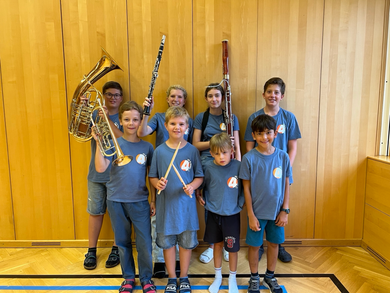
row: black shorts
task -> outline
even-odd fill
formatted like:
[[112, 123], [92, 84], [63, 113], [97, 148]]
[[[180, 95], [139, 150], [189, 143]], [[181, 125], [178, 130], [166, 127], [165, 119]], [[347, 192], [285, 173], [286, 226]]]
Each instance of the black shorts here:
[[234, 215], [228, 216], [221, 216], [209, 211], [208, 212], [205, 233], [204, 237], [204, 241], [208, 243], [218, 243], [223, 241], [225, 250], [229, 252], [238, 252], [240, 249], [240, 212]]

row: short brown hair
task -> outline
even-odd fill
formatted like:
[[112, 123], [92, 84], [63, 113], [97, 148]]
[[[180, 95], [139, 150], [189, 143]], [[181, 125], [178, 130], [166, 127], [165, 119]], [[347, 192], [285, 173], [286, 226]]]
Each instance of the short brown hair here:
[[190, 117], [186, 109], [184, 107], [178, 106], [173, 106], [169, 108], [168, 109], [165, 114], [165, 123], [168, 123], [170, 119], [178, 117], [182, 117], [186, 119], [186, 121], [187, 125]]
[[122, 117], [123, 112], [127, 111], [134, 110], [138, 111], [140, 114], [140, 118], [142, 121], [143, 115], [143, 110], [141, 106], [134, 101], [127, 101], [120, 106], [119, 111], [119, 119], [123, 118]]
[[220, 150], [226, 151], [232, 149], [232, 143], [230, 138], [226, 132], [220, 132], [222, 133], [215, 134], [210, 140], [210, 151], [214, 153], [215, 153]]

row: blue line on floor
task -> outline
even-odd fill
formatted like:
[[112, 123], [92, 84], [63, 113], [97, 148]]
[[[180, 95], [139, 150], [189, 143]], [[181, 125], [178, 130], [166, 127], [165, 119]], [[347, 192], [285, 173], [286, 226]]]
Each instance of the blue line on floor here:
[[[0, 290], [118, 290], [120, 286], [0, 286]], [[208, 290], [209, 286], [199, 285], [191, 285], [192, 290]], [[238, 288], [240, 290], [245, 290], [249, 287], [245, 285], [239, 285]], [[224, 285], [220, 287], [220, 290], [227, 290], [228, 286]], [[158, 290], [163, 290], [166, 286], [156, 286]], [[141, 286], [135, 286], [134, 290], [142, 290]], [[284, 293], [287, 293], [286, 289], [282, 285], [281, 287]], [[266, 290], [267, 288], [262, 285], [259, 289]]]

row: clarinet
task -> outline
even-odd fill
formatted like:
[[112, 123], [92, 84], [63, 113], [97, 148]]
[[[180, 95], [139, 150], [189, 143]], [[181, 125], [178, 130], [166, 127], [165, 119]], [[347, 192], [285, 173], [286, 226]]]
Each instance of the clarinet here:
[[[229, 67], [228, 60], [229, 62], [228, 49], [228, 40], [223, 40], [222, 43], [223, 75], [223, 79], [222, 81], [224, 85], [225, 97], [225, 122], [227, 129], [227, 133], [231, 138], [234, 137], [233, 128], [234, 123], [234, 119], [232, 111], [231, 100], [231, 90], [229, 80]], [[234, 139], [232, 139], [232, 145], [234, 151], [235, 144]], [[232, 154], [232, 159], [235, 157], [234, 152]]]
[[[151, 82], [149, 88], [148, 96], [147, 97], [149, 101], [151, 101], [153, 92], [154, 90], [156, 80], [158, 76], [158, 71], [161, 60], [162, 54], [164, 48], [165, 40], [166, 36], [164, 35], [163, 34], [162, 38], [157, 56], [152, 74], [152, 77]], [[150, 106], [145, 106], [143, 112], [144, 115], [150, 115]]]

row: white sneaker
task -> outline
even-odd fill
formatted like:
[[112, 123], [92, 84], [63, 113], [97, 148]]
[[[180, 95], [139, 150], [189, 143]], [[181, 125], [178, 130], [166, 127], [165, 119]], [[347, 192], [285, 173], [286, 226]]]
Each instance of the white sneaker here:
[[229, 262], [229, 252], [226, 251], [224, 247], [223, 248], [223, 257], [226, 262]]
[[206, 264], [210, 262], [213, 258], [213, 248], [209, 248], [211, 247], [207, 248], [200, 256], [199, 259], [202, 263], [206, 263]]

